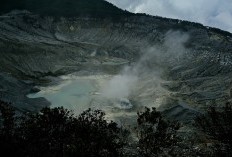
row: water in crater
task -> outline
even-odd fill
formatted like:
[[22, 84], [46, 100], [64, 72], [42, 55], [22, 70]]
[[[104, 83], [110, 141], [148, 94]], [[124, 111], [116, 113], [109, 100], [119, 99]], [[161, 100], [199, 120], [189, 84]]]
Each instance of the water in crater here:
[[[36, 98], [43, 97], [47, 99], [51, 103], [51, 107], [58, 107], [62, 106], [67, 109], [71, 110], [77, 115], [89, 108], [102, 110], [106, 112], [108, 116], [112, 119], [115, 117], [122, 117], [122, 113], [125, 115], [126, 110], [130, 109], [133, 107], [129, 100], [126, 98], [112, 99], [114, 98], [106, 98], [102, 93], [103, 86], [113, 77], [111, 76], [95, 76], [83, 77], [71, 76], [73, 77], [67, 76], [62, 77], [62, 81], [55, 85], [44, 87], [40, 87], [40, 92], [27, 95], [30, 98]], [[127, 115], [131, 113], [126, 113]]]
[[76, 112], [81, 111], [89, 107], [88, 104], [90, 103], [92, 94], [96, 89], [92, 80], [78, 79], [74, 80], [67, 80], [58, 85], [54, 86], [46, 87], [40, 87], [41, 91], [35, 94], [31, 94], [27, 96], [30, 98], [34, 98], [43, 97], [47, 99], [53, 105], [50, 107], [56, 107], [63, 106], [68, 109]]

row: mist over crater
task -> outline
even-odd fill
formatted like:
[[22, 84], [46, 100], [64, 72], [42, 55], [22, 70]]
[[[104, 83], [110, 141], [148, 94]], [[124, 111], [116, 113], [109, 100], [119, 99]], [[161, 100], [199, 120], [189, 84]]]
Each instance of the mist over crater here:
[[148, 16], [140, 14], [126, 14], [125, 16], [115, 15], [114, 18], [82, 16], [75, 17], [56, 17], [49, 15], [42, 16], [28, 11], [13, 11], [0, 16], [0, 41], [1, 53], [0, 98], [5, 101], [10, 101], [19, 111], [37, 111], [46, 106], [62, 106], [69, 107], [78, 113], [87, 108], [99, 108], [107, 111], [111, 116], [132, 115], [145, 106], [156, 107], [160, 110], [171, 110], [178, 106], [182, 106], [184, 115], [186, 109], [193, 108], [199, 112], [214, 103], [221, 104], [231, 99], [231, 84], [232, 48], [231, 44], [232, 38], [230, 33], [189, 22]]
[[[102, 73], [102, 70], [92, 75], [89, 71], [81, 72], [77, 72], [67, 75], [60, 76], [60, 81], [55, 82], [54, 84], [43, 87], [39, 87], [40, 92], [28, 95], [29, 98], [35, 98], [44, 97], [50, 102], [52, 107], [62, 106], [74, 111], [74, 113], [78, 114], [89, 108], [96, 109], [100, 109], [106, 112], [110, 119], [121, 119], [136, 115], [137, 111], [146, 106], [154, 107], [152, 106], [162, 109], [171, 107], [163, 107], [168, 100], [173, 101], [171, 97], [171, 92], [161, 85], [166, 82], [167, 82], [165, 74], [166, 69], [173, 65], [177, 64], [186, 57], [190, 50], [186, 48], [185, 44], [189, 41], [189, 35], [183, 32], [170, 30], [166, 33], [162, 44], [153, 45], [149, 47], [141, 47], [140, 55], [136, 60], [128, 62], [124, 65], [115, 65], [120, 66], [119, 70], [115, 74], [111, 74], [111, 71]], [[178, 101], [174, 103], [178, 103]]]

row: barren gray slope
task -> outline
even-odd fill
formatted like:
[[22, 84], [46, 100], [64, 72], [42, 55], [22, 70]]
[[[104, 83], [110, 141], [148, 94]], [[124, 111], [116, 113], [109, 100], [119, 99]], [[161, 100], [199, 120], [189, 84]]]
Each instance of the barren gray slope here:
[[[162, 86], [170, 92], [169, 98], [173, 101], [183, 101], [192, 106], [199, 108], [203, 108], [215, 101], [221, 103], [230, 99], [232, 60], [232, 38], [231, 34], [221, 31], [201, 26], [203, 25], [179, 21], [147, 16], [133, 16], [114, 20], [110, 19], [80, 18], [62, 18], [42, 17], [26, 12], [16, 12], [0, 16], [0, 69], [2, 73], [0, 83], [1, 88], [0, 93], [1, 99], [12, 101], [19, 109], [28, 109], [26, 104], [32, 104], [40, 100], [29, 100], [25, 96], [35, 84], [41, 83], [44, 77], [49, 76], [56, 76], [82, 70], [88, 71], [90, 73], [108, 73], [115, 74], [120, 70], [123, 64], [135, 62], [143, 55], [144, 51], [152, 47], [163, 47], [166, 35], [170, 30], [188, 34], [190, 39], [184, 44], [186, 51], [179, 57], [174, 55], [170, 56], [161, 56], [152, 61], [150, 68], [154, 67], [162, 69]], [[17, 81], [10, 81], [6, 77], [10, 77]], [[23, 91], [27, 92], [18, 92], [15, 95], [15, 91]], [[175, 53], [175, 45], [173, 45], [173, 50]], [[8, 82], [4, 81], [5, 78]]]

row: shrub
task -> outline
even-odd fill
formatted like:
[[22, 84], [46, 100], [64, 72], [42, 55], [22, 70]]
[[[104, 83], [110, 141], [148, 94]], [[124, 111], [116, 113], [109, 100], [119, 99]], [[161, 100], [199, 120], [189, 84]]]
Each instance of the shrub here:
[[0, 102], [0, 106], [2, 125], [0, 132], [0, 151], [10, 156], [31, 156], [35, 157], [44, 156], [54, 157], [65, 156], [90, 156], [88, 157], [95, 156], [104, 157], [108, 156], [115, 157], [119, 156], [124, 145], [123, 141], [120, 137], [120, 129], [115, 122], [107, 122], [105, 119], [105, 112], [98, 110], [93, 111], [89, 109], [83, 112], [80, 116], [76, 117], [69, 111], [61, 107], [50, 109], [52, 108], [44, 108], [38, 113], [31, 113], [23, 115], [16, 119], [14, 110], [10, 106], [8, 103]]
[[137, 121], [138, 125], [138, 132], [139, 144], [138, 142], [140, 153], [144, 156], [161, 156], [168, 153], [171, 153], [178, 141], [177, 135], [177, 131], [180, 127], [179, 123], [166, 121], [163, 118], [160, 112], [156, 111], [155, 107], [154, 109], [153, 107], [151, 111], [149, 108], [146, 108], [144, 112], [138, 113], [138, 117]]
[[215, 153], [217, 154], [224, 155], [228, 155], [232, 153], [232, 107], [230, 103], [228, 103], [224, 106], [222, 110], [217, 110], [216, 107], [210, 107], [205, 115], [204, 115], [197, 117], [196, 122], [196, 123], [202, 130], [206, 135], [208, 135], [210, 140], [214, 141], [215, 147]]

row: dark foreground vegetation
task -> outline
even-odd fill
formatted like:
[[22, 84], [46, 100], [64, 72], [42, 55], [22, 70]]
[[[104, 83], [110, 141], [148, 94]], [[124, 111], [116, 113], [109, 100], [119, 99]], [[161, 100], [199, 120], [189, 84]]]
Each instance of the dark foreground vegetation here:
[[210, 107], [205, 115], [197, 117], [196, 122], [197, 124], [213, 143], [212, 147], [214, 152], [213, 151], [214, 156], [232, 156], [232, 107], [230, 103], [228, 103], [220, 110], [218, 110], [214, 107]]
[[[99, 110], [94, 110], [89, 109], [85, 111], [77, 117], [67, 110], [61, 107], [57, 108], [44, 108], [38, 113], [16, 113], [9, 103], [0, 101], [0, 153], [8, 156], [37, 157], [70, 157], [74, 156], [79, 157], [110, 157], [133, 156], [149, 157], [164, 156], [186, 156], [179, 144], [183, 142], [178, 136], [178, 131], [181, 125], [177, 122], [171, 122], [164, 119], [161, 114], [154, 108], [151, 109], [147, 108], [142, 112], [138, 113], [137, 122], [137, 126], [134, 130], [137, 136], [128, 140], [130, 135], [127, 130], [117, 125], [114, 121], [106, 121], [104, 112]], [[199, 156], [230, 156], [232, 143], [232, 108], [228, 103], [223, 110], [218, 111], [212, 106], [207, 113], [197, 118], [196, 123], [199, 128], [207, 135], [208, 139], [214, 141], [212, 149], [213, 153], [210, 155], [194, 152], [192, 156], [202, 154]], [[133, 142], [133, 146], [128, 144]], [[190, 152], [187, 156], [191, 156]]]

